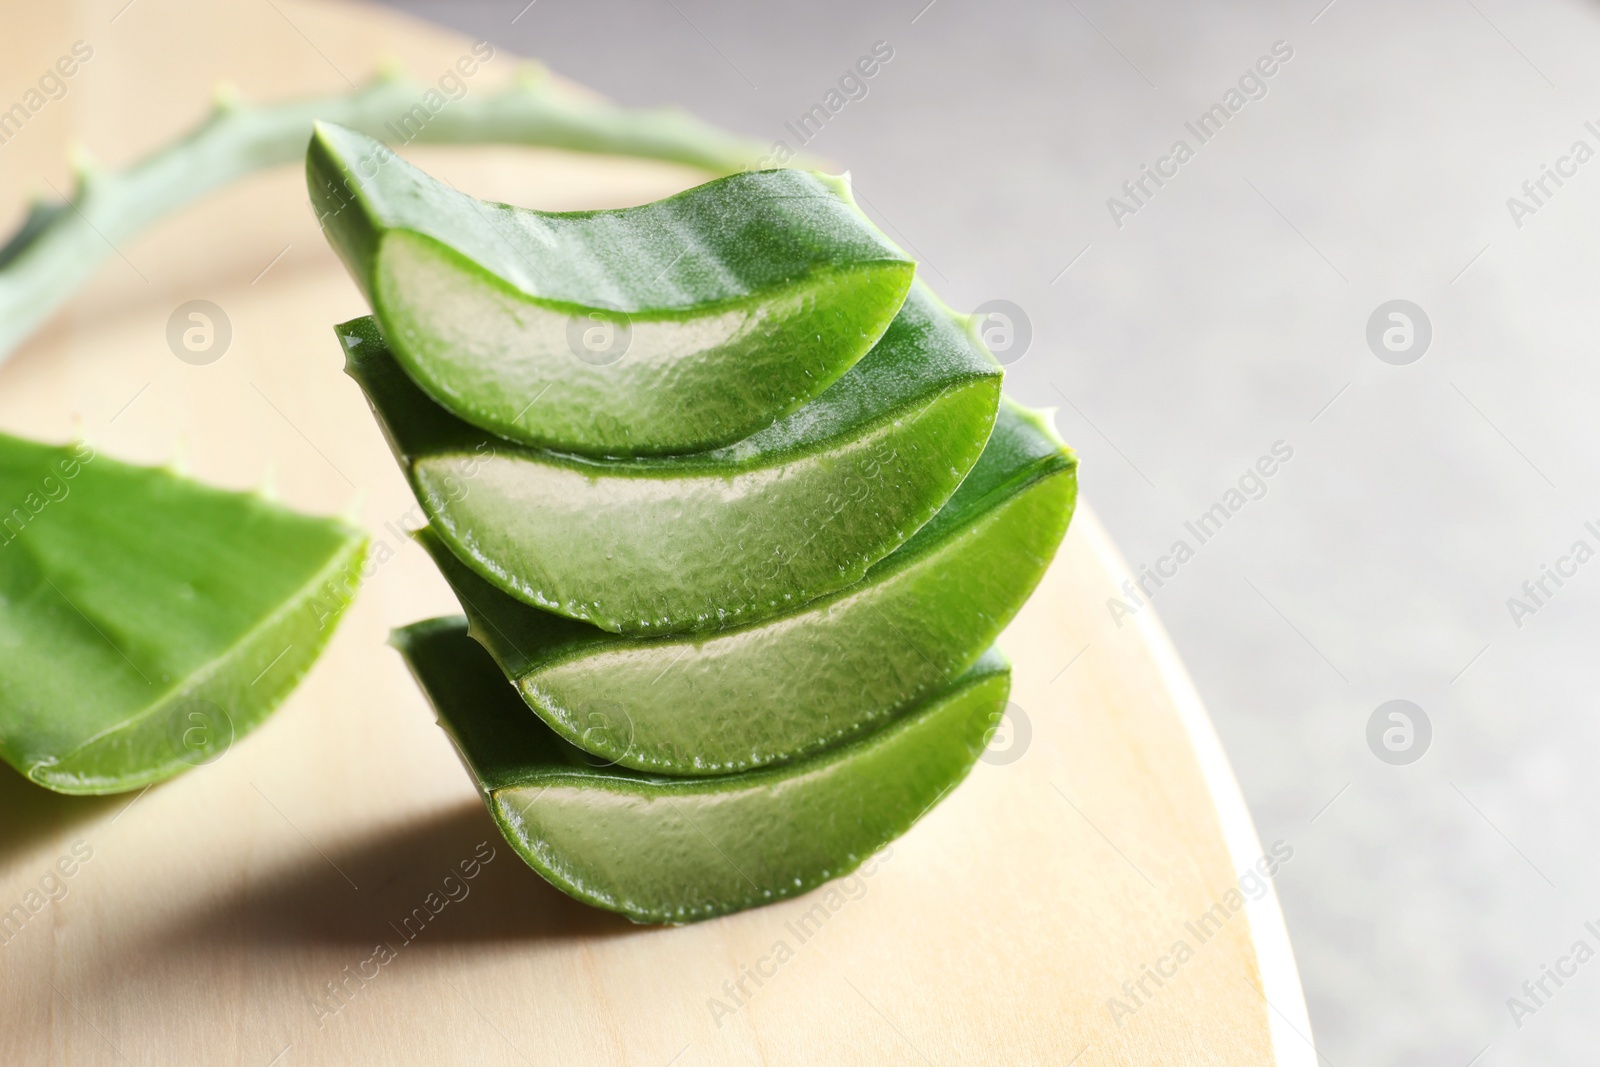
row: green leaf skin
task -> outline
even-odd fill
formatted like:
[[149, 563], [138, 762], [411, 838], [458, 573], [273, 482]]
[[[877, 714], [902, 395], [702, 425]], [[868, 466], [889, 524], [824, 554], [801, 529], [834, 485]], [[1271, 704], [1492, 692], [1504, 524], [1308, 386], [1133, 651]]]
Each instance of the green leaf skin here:
[[[58, 792], [94, 794], [133, 790], [219, 756], [234, 739], [254, 727], [292, 690], [317, 658], [360, 580], [366, 534], [340, 521], [304, 516], [253, 495], [210, 488], [163, 469], [135, 467], [96, 455], [88, 445], [49, 446], [0, 434], [0, 756], [32, 780]], [[203, 711], [214, 704], [226, 717]]]
[[565, 740], [609, 762], [660, 774], [703, 775], [735, 772], [804, 755], [870, 728], [963, 673], [991, 645], [1037, 585], [1066, 531], [1076, 496], [1076, 458], [1040, 416], [1003, 399], [994, 432], [976, 466], [941, 512], [904, 546], [871, 568], [861, 582], [766, 622], [704, 637], [626, 638], [541, 611], [507, 596], [463, 565], [429, 530], [418, 533], [463, 604], [473, 636], [487, 648], [533, 710]]
[[968, 774], [1006, 706], [1011, 667], [993, 650], [946, 689], [877, 731], [792, 764], [712, 778], [662, 777], [614, 767], [597, 767], [529, 713], [485, 650], [468, 635], [465, 618], [433, 619], [398, 631], [393, 637], [450, 735], [507, 840], [545, 879], [579, 900], [643, 923], [687, 923], [792, 897], [849, 872], [908, 828]]
[[[318, 124], [307, 153], [307, 183], [327, 236], [365, 293], [399, 363], [423, 390], [461, 419], [513, 441], [587, 455], [614, 456], [700, 452], [745, 438], [822, 393], [877, 342], [907, 295], [916, 265], [873, 226], [853, 203], [845, 180], [793, 169], [734, 174], [658, 202], [623, 210], [547, 213], [477, 200], [431, 178], [371, 138], [339, 126]], [[609, 336], [595, 312], [622, 312], [629, 331], [626, 347], [585, 350], [584, 331]]]
[[997, 413], [1002, 372], [961, 320], [918, 285], [879, 344], [820, 398], [774, 425], [730, 447], [692, 456], [597, 460], [528, 448], [486, 435], [430, 401], [393, 360], [371, 318], [337, 328], [347, 352], [347, 370], [363, 387], [435, 531], [468, 566], [519, 600], [614, 632], [641, 634], [704, 631], [759, 621], [854, 583], [932, 517], [961, 483], [983, 449]]

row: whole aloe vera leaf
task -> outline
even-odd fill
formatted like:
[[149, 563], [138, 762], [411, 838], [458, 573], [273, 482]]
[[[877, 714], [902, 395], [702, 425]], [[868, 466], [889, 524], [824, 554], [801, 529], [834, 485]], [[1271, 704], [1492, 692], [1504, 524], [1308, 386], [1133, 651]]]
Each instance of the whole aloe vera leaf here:
[[622, 210], [548, 213], [477, 200], [427, 176], [367, 135], [319, 123], [307, 153], [308, 186], [328, 238], [366, 294], [396, 359], [423, 390], [461, 419], [514, 441], [589, 455], [674, 454], [707, 450], [745, 438], [823, 392], [875, 344], [905, 299], [916, 265], [873, 226], [854, 204], [845, 181], [795, 169], [734, 174], [655, 203]]
[[966, 776], [1003, 711], [1009, 691], [1010, 667], [997, 650], [985, 655], [969, 671], [912, 711], [872, 733], [791, 764], [710, 778], [665, 777], [592, 764], [594, 758], [566, 743], [529, 713], [485, 650], [468, 636], [465, 618], [432, 619], [397, 631], [393, 638], [457, 747], [508, 842], [547, 880], [577, 899], [645, 923], [686, 923], [795, 896], [850, 871], [899, 835]]
[[499, 591], [462, 564], [429, 530], [418, 534], [463, 603], [473, 636], [486, 647], [540, 718], [568, 742], [619, 765], [664, 774], [703, 775], [735, 772], [804, 755], [874, 726], [964, 672], [989, 647], [1037, 585], [1066, 531], [1076, 496], [1076, 459], [1039, 415], [1003, 399], [994, 431], [978, 463], [946, 506], [906, 544], [871, 568], [861, 582], [766, 622], [706, 636], [626, 638], [532, 608]]
[[88, 445], [50, 446], [0, 434], [0, 692], [0, 756], [41, 786], [68, 793], [108, 793], [138, 788], [218, 757], [234, 739], [257, 725], [296, 685], [317, 657], [358, 585], [367, 537], [344, 522], [301, 515], [251, 494], [213, 489], [163, 469], [136, 467], [97, 455]]
[[821, 397], [773, 426], [728, 448], [681, 457], [595, 460], [510, 444], [454, 418], [414, 385], [384, 348], [383, 337], [369, 318], [339, 326], [350, 374], [362, 385], [435, 531], [465, 563], [513, 597], [616, 633], [700, 631], [759, 621], [851, 584], [933, 517], [971, 469], [989, 435], [997, 411], [1002, 371], [958, 318], [918, 285], [879, 344]]

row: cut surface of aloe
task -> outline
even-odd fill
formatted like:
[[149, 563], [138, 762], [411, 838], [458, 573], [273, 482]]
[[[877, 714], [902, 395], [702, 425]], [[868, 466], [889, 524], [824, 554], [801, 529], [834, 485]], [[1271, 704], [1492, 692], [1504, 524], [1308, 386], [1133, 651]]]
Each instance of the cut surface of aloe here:
[[918, 285], [879, 344], [820, 398], [765, 430], [726, 448], [689, 456], [596, 460], [520, 446], [492, 437], [450, 415], [415, 386], [385, 349], [383, 337], [370, 318], [339, 326], [349, 372], [365, 391], [434, 529], [457, 556], [488, 580], [524, 602], [619, 633], [703, 631], [758, 621], [854, 583], [937, 513], [975, 463], [992, 429], [999, 401], [1001, 370], [959, 318]]
[[593, 758], [562, 740], [532, 716], [484, 649], [468, 635], [465, 618], [433, 619], [396, 631], [393, 639], [447, 729], [508, 842], [546, 879], [575, 898], [646, 923], [690, 922], [794, 896], [850, 871], [909, 827], [968, 773], [1007, 703], [1011, 669], [999, 652], [991, 652], [946, 688], [879, 730], [792, 764], [711, 778], [666, 777], [593, 764]]
[[295, 686], [318, 656], [358, 584], [367, 537], [345, 522], [302, 515], [251, 494], [213, 489], [163, 469], [132, 466], [96, 454], [88, 445], [49, 446], [0, 434], [0, 499], [11, 506], [0, 517], [0, 757], [41, 786], [68, 793], [108, 793], [138, 788], [218, 757], [234, 739], [259, 723]]
[[424, 391], [465, 421], [521, 442], [589, 455], [671, 454], [706, 450], [744, 438], [817, 396], [868, 351], [892, 320], [912, 281], [915, 265], [857, 209], [844, 180], [793, 169], [734, 174], [653, 204], [621, 210], [548, 213], [477, 200], [427, 176], [366, 135], [320, 123], [307, 155], [308, 187], [329, 238], [366, 294], [398, 361]]
[[429, 530], [418, 534], [461, 600], [474, 636], [486, 647], [534, 711], [565, 740], [610, 762], [656, 773], [694, 775], [729, 773], [800, 756], [869, 728], [961, 674], [989, 647], [1037, 585], [1064, 535], [1076, 498], [1075, 458], [1041, 416], [1003, 399], [994, 431], [978, 463], [946, 506], [906, 544], [871, 568], [861, 582], [768, 621], [707, 636], [622, 637], [536, 609], [509, 597], [462, 564]]

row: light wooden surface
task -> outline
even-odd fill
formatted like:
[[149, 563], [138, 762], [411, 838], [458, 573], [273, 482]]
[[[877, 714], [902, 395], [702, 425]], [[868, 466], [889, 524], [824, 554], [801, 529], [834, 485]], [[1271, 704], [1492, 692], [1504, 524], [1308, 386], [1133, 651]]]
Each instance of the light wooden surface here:
[[[1281, 918], [1270, 888], [1203, 942], [1187, 926], [1215, 907], [1262, 853], [1230, 770], [1182, 667], [1149, 610], [1114, 627], [1104, 605], [1126, 568], [1086, 507], [1040, 590], [1002, 642], [1016, 662], [1014, 698], [1032, 733], [1024, 748], [997, 749], [952, 796], [862, 875], [790, 902], [687, 928], [640, 928], [569, 901], [527, 870], [501, 841], [385, 637], [390, 626], [455, 608], [443, 583], [398, 530], [416, 522], [410, 498], [354, 385], [345, 379], [330, 325], [365, 309], [314, 228], [298, 174], [287, 170], [249, 181], [122, 249], [69, 311], [0, 373], [0, 428], [60, 440], [77, 423], [105, 453], [141, 462], [179, 460], [202, 479], [242, 487], [270, 480], [287, 502], [315, 511], [351, 510], [374, 531], [378, 562], [351, 616], [312, 676], [269, 722], [214, 763], [138, 795], [99, 799], [58, 798], [0, 770], [0, 910], [53, 887], [53, 899], [0, 948], [0, 1039], [6, 1064], [613, 1063], [846, 1063], [1313, 1064], [1308, 1023]], [[69, 90], [0, 150], [0, 215], [45, 181], [65, 189], [67, 147], [77, 139], [119, 163], [194, 121], [214, 82], [226, 76], [256, 100], [337, 88], [392, 54], [428, 81], [466, 50], [467, 42], [380, 11], [286, 1], [207, 4], [188, 0], [112, 0], [15, 12], [0, 43], [5, 103], [79, 38], [96, 50]], [[694, 182], [677, 168], [509, 149], [412, 153], [468, 191], [552, 209], [643, 202]], [[221, 304], [234, 324], [231, 350], [208, 367], [179, 362], [163, 340], [168, 313], [193, 297]], [[402, 917], [443, 899], [444, 877], [486, 843], [495, 858], [409, 943], [395, 931]], [[1159, 988], [1145, 974], [1182, 939], [1195, 951]], [[73, 849], [93, 856], [57, 882], [45, 877]], [[501, 52], [473, 89], [512, 72], [512, 57]], [[1137, 1009], [1114, 1020], [1111, 997]]]

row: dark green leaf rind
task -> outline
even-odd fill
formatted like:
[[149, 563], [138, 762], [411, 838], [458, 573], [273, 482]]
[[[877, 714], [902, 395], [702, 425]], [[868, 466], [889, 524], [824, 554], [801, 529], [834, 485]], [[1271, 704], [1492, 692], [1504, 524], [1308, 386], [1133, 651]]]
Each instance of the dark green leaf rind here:
[[579, 900], [643, 923], [688, 923], [792, 897], [849, 872], [905, 831], [967, 775], [1003, 712], [1009, 691], [1010, 666], [993, 651], [943, 691], [882, 729], [793, 764], [704, 779], [658, 776], [586, 763], [586, 754], [563, 741], [530, 714], [483, 648], [468, 636], [464, 618], [435, 619], [396, 631], [393, 639], [447, 729], [508, 842], [548, 881]]
[[429, 177], [375, 140], [340, 127], [320, 124], [307, 151], [308, 185], [328, 237], [366, 294], [400, 364], [421, 388], [457, 417], [513, 441], [588, 455], [658, 455], [703, 451], [744, 438], [819, 395], [875, 344], [906, 297], [916, 266], [863, 216], [843, 180], [793, 169], [739, 173], [638, 208], [550, 213], [479, 201]]
[[301, 515], [250, 494], [211, 489], [166, 470], [131, 466], [96, 454], [86, 445], [52, 447], [0, 434], [0, 640], [0, 756], [34, 781], [62, 793], [109, 793], [138, 788], [218, 757], [232, 741], [254, 727], [291, 691], [318, 656], [359, 582], [367, 537], [346, 523]]
[[419, 535], [461, 600], [474, 636], [487, 648], [536, 713], [565, 740], [610, 762], [660, 774], [699, 775], [732, 773], [805, 755], [873, 727], [961, 674], [989, 647], [1037, 585], [1065, 533], [1076, 497], [1075, 456], [1036, 415], [1005, 399], [984, 454], [952, 499], [912, 540], [871, 568], [861, 582], [762, 623], [707, 635], [637, 638], [620, 637], [532, 608], [504, 594], [466, 567], [428, 530]]
[[372, 319], [339, 326], [349, 373], [360, 383], [435, 530], [461, 560], [495, 585], [527, 603], [616, 632], [636, 634], [706, 631], [759, 621], [852, 584], [932, 518], [977, 461], [995, 421], [1002, 372], [961, 320], [918, 285], [881, 342], [821, 397], [766, 430], [726, 448], [688, 456], [597, 461], [508, 443], [458, 420], [425, 396], [395, 362]]

